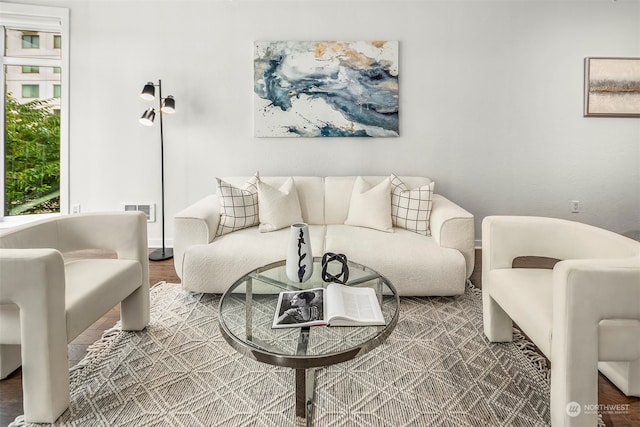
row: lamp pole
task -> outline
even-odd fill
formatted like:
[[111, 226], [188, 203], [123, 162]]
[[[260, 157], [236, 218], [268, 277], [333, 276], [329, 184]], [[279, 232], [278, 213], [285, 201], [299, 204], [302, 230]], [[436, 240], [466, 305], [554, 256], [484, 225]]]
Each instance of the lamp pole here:
[[161, 153], [161, 211], [162, 221], [161, 225], [162, 235], [162, 248], [154, 251], [150, 253], [149, 258], [150, 260], [157, 261], [169, 259], [173, 257], [173, 249], [165, 247], [165, 190], [164, 167], [164, 144], [163, 131], [162, 90], [161, 80], [158, 80], [159, 95], [160, 121]]
[[[148, 83], [143, 91], [143, 95], [147, 92], [147, 87], [152, 85], [158, 87], [160, 125], [161, 157], [161, 219], [162, 241], [162, 248], [152, 251], [149, 255], [149, 260], [154, 261], [159, 261], [169, 259], [173, 257], [173, 249], [165, 246], [165, 190], [164, 167], [164, 146], [163, 123], [163, 112], [165, 108], [170, 107], [167, 112], [175, 112], [175, 101], [171, 95], [166, 99], [162, 97], [162, 85], [160, 79], [157, 84]], [[143, 118], [147, 117], [147, 120], [140, 119], [142, 123], [150, 126], [153, 122], [154, 115], [147, 116], [145, 111]], [[152, 99], [150, 96], [146, 99]], [[154, 95], [146, 93], [146, 95]]]

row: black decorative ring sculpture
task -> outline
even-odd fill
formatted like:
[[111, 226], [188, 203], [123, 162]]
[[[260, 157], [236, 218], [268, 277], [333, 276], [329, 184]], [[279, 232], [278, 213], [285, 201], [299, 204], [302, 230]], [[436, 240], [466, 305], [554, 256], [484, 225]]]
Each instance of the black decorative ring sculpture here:
[[[349, 270], [347, 262], [347, 257], [343, 254], [336, 254], [328, 252], [323, 255], [322, 260], [322, 277], [323, 281], [328, 282], [334, 282], [344, 284], [348, 281], [349, 275]], [[342, 265], [341, 272], [335, 275], [327, 272], [327, 266], [332, 262], [338, 262]]]

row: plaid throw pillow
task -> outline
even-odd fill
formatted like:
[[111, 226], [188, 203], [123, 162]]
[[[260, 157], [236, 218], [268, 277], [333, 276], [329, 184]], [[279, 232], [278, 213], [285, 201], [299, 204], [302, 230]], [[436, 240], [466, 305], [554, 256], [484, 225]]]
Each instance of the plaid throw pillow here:
[[391, 211], [393, 226], [405, 229], [427, 236], [431, 235], [429, 223], [432, 206], [432, 200], [434, 188], [434, 182], [415, 189], [409, 190], [406, 185], [396, 175], [391, 174]]
[[220, 203], [220, 222], [216, 233], [216, 237], [226, 234], [245, 228], [251, 227], [259, 224], [258, 197], [257, 183], [259, 179], [258, 172], [244, 185], [244, 188], [240, 189], [216, 177], [217, 183], [217, 193]]

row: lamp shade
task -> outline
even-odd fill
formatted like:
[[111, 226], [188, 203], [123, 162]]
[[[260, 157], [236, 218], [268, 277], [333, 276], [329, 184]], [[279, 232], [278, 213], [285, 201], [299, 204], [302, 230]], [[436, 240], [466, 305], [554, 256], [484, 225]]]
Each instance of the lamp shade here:
[[139, 121], [142, 125], [148, 126], [152, 126], [155, 118], [155, 110], [152, 108], [147, 108], [149, 109], [145, 110]]
[[148, 82], [144, 87], [142, 91], [140, 97], [146, 100], [153, 100], [155, 97], [155, 86], [152, 82]]
[[164, 99], [162, 104], [162, 108], [161, 108], [164, 113], [172, 114], [175, 113], [175, 100], [173, 96], [169, 95], [168, 97]]

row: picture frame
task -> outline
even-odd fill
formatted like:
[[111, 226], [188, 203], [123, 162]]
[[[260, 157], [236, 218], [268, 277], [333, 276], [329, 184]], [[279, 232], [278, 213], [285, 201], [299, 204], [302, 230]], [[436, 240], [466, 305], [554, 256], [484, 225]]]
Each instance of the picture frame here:
[[584, 65], [585, 78], [584, 97], [584, 117], [640, 117], [640, 58], [630, 57], [586, 57]]
[[399, 85], [398, 81], [399, 45], [398, 40], [323, 41], [308, 41], [286, 40], [263, 41], [254, 41], [254, 137], [399, 137]]

